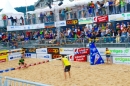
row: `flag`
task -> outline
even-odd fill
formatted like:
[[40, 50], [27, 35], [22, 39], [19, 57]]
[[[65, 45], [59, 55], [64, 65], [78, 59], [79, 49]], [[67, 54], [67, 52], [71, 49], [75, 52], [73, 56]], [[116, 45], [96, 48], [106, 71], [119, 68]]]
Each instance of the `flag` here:
[[90, 63], [91, 65], [102, 64], [104, 63], [104, 61], [101, 56], [96, 47], [94, 43], [90, 43], [89, 45], [90, 49]]

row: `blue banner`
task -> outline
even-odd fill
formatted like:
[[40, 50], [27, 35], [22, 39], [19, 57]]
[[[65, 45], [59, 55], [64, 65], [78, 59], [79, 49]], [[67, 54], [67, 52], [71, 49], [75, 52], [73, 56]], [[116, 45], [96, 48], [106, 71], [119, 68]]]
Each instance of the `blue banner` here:
[[104, 63], [104, 61], [101, 56], [96, 47], [94, 43], [90, 43], [89, 45], [90, 49], [90, 63], [91, 65], [102, 64]]
[[51, 28], [55, 27], [55, 22], [47, 22], [49, 23], [45, 23], [45, 28]]

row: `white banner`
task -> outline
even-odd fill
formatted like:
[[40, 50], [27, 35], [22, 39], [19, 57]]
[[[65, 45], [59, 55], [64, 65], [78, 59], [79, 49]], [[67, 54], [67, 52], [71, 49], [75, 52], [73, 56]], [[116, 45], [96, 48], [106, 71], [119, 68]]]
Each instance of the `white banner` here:
[[130, 57], [113, 57], [113, 63], [118, 64], [130, 64]]
[[109, 20], [110, 22], [115, 21], [121, 21], [126, 19], [124, 12], [123, 14], [121, 14], [109, 15]]
[[25, 57], [28, 58], [36, 58], [36, 54], [30, 53], [25, 53]]
[[59, 48], [60, 50], [60, 54], [74, 54], [74, 48]]
[[9, 55], [8, 58], [9, 62], [10, 61], [18, 59], [19, 59], [23, 56], [21, 54], [17, 54], [15, 55]]
[[22, 49], [12, 49], [14, 50], [10, 50], [8, 51], [12, 53], [9, 53], [9, 55], [13, 55], [20, 54], [22, 53]]
[[39, 48], [41, 49], [36, 49], [36, 53], [47, 54], [47, 48]]
[[57, 21], [59, 22], [55, 22], [55, 26], [59, 27], [64, 26], [66, 26], [66, 21]]
[[50, 60], [52, 59], [52, 55], [50, 54], [37, 54], [37, 58], [43, 59]]
[[7, 31], [12, 31], [25, 30], [38, 29], [45, 28], [45, 26], [44, 23], [41, 24], [28, 25], [16, 26], [7, 26]]
[[[109, 48], [109, 49], [111, 52], [112, 56], [124, 56], [125, 57], [126, 56], [130, 56], [130, 48]], [[98, 48], [98, 50], [100, 54], [105, 56], [105, 54], [106, 48]]]

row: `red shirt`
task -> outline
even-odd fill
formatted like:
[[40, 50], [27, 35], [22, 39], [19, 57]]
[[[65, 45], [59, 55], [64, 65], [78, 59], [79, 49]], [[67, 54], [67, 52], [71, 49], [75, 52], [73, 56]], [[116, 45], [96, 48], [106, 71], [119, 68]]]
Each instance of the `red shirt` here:
[[3, 34], [2, 39], [6, 39], [6, 35], [4, 35]]
[[81, 31], [77, 31], [77, 35], [80, 36], [81, 35]]

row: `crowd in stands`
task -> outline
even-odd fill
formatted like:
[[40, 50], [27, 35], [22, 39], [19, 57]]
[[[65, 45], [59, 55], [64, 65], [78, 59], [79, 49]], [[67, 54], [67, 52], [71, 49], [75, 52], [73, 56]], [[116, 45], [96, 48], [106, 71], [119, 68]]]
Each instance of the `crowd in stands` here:
[[[116, 26], [116, 28], [113, 27], [111, 23], [107, 24], [96, 25], [96, 24], [91, 25], [91, 24], [85, 26], [79, 27], [71, 26], [73, 27], [67, 28], [63, 27], [60, 32], [60, 40], [71, 40], [73, 42], [86, 40], [87, 43], [92, 41], [106, 43], [126, 43], [130, 42], [130, 22], [127, 22], [127, 24], [125, 24], [122, 22], [121, 24], [117, 23]], [[20, 30], [20, 33], [12, 32], [6, 33], [0, 33], [0, 39], [2, 43], [2, 45], [7, 45], [8, 42], [9, 44], [9, 46], [12, 47], [16, 47], [18, 46], [18, 42], [22, 42], [21, 43], [23, 46], [25, 42], [26, 43], [31, 40], [35, 40], [39, 45], [41, 40], [50, 40], [58, 39], [58, 34], [56, 30], [48, 29], [44, 29], [42, 30], [31, 31], [21, 32]]]
[[[90, 3], [82, 5], [77, 5], [73, 7], [67, 7], [64, 9], [60, 9], [59, 12], [60, 20], [64, 20], [75, 19], [84, 18], [97, 16], [106, 15], [117, 14], [126, 12], [130, 12], [130, 0], [105, 0], [101, 1], [97, 1], [95, 4], [92, 0]], [[30, 24], [34, 24], [41, 23], [50, 22], [55, 20], [55, 13], [53, 11], [50, 11], [46, 12], [40, 12], [39, 15], [33, 14], [27, 14], [27, 16], [23, 19], [24, 18], [17, 19], [16, 17], [12, 18], [13, 17], [8, 18], [8, 17], [3, 20], [7, 19], [11, 19], [12, 24], [8, 24], [11, 25], [17, 25], [21, 24], [20, 25], [26, 24], [24, 25]], [[19, 24], [17, 24], [18, 22]]]
[[59, 12], [60, 16], [60, 20], [71, 19], [75, 19], [84, 18], [97, 16], [106, 15], [117, 14], [121, 13], [128, 12], [130, 11], [130, 0], [104, 0], [99, 2], [98, 0], [95, 4], [92, 0], [90, 3], [82, 5], [78, 5], [72, 8], [68, 8], [68, 7], [65, 9], [61, 9]]
[[[130, 22], [126, 22], [128, 23], [126, 24], [122, 22], [121, 24], [119, 23], [118, 22], [114, 28], [112, 24], [113, 23], [107, 23], [98, 25], [96, 24], [89, 24], [85, 26], [80, 27], [76, 26], [69, 27], [60, 27], [63, 29], [60, 29], [60, 38], [63, 39], [71, 40], [73, 42], [78, 40], [82, 41], [84, 38], [87, 42], [96, 41], [94, 42], [113, 43], [121, 43], [130, 42]], [[83, 18], [92, 17], [100, 15], [104, 15], [109, 14], [109, 15], [113, 14], [117, 14], [121, 13], [128, 12], [130, 11], [130, 0], [106, 0], [101, 2], [97, 1], [97, 3], [93, 3], [93, 1], [85, 5], [80, 6], [76, 6], [72, 8], [68, 8], [59, 10], [60, 20], [72, 19], [76, 19]], [[18, 41], [22, 43], [22, 45], [30, 40], [34, 40], [38, 43], [40, 43], [40, 40], [50, 40], [57, 39], [58, 37], [58, 32], [53, 29], [41, 29], [43, 30], [29, 31], [17, 33], [15, 32], [5, 33], [1, 32], [0, 35], [0, 39], [2, 43], [3, 46], [7, 45], [7, 43], [8, 43], [10, 47], [15, 47], [15, 49], [18, 45]], [[54, 13], [51, 11], [47, 12], [41, 12], [38, 17], [39, 22], [41, 23], [54, 21]], [[25, 17], [25, 19], [23, 17], [20, 18], [20, 25], [29, 24], [36, 24], [36, 15], [28, 15], [28, 17]], [[18, 22], [17, 17], [13, 18], [12, 16], [9, 18], [7, 17], [2, 20], [12, 19], [11, 20], [10, 24], [12, 25], [16, 25]], [[23, 20], [27, 20], [25, 21]]]

